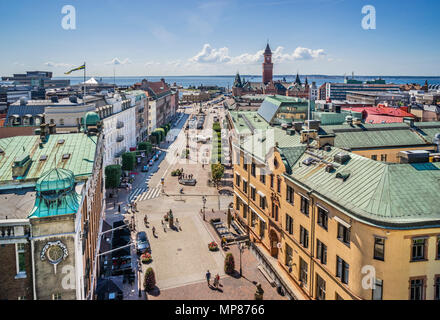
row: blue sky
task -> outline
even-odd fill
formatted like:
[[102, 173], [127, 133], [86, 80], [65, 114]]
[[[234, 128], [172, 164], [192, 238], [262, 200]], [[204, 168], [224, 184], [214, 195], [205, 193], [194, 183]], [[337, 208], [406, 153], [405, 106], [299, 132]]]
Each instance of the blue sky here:
[[[261, 74], [261, 54], [268, 39], [274, 52], [275, 74], [320, 74], [341, 75], [354, 73], [360, 75], [415, 75], [440, 76], [440, 51], [438, 15], [440, 8], [440, 0], [426, 0], [250, 0], [164, 0], [160, 1], [142, 0], [32, 0], [10, 1], [2, 0], [0, 4], [0, 75], [7, 75], [28, 70], [49, 70], [60, 76], [71, 67], [87, 62], [88, 75], [111, 76], [114, 68], [118, 76], [165, 75], [229, 75], [239, 71], [244, 74]], [[76, 10], [76, 30], [64, 30], [60, 24], [64, 16], [61, 12], [64, 5], [73, 5]], [[361, 11], [364, 5], [373, 5], [376, 10], [376, 30], [365, 30], [360, 26], [364, 15]]]

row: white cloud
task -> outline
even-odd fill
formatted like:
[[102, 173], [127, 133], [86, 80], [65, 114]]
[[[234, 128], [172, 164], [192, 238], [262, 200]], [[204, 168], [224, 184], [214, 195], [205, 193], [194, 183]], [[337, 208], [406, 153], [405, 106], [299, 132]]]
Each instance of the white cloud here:
[[216, 49], [212, 48], [210, 44], [205, 44], [200, 52], [195, 56], [190, 59], [191, 62], [202, 63], [226, 63], [231, 61], [231, 57], [229, 57], [229, 52], [228, 48], [224, 47], [225, 48]]
[[130, 64], [132, 63], [130, 59], [128, 58], [125, 59], [121, 61], [119, 58], [115, 58], [110, 61], [105, 63], [107, 65], [123, 65]]
[[57, 63], [49, 61], [49, 62], [44, 63], [45, 66], [50, 67], [56, 67], [54, 68], [63, 67], [67, 67], [72, 66], [71, 64], [63, 63]]
[[[246, 53], [236, 56], [229, 56], [229, 49], [225, 47], [217, 49], [216, 48], [212, 48], [210, 44], [205, 44], [200, 52], [188, 60], [191, 62], [200, 63], [219, 64], [223, 63], [233, 65], [246, 65], [255, 64], [263, 62], [263, 58], [264, 50], [257, 51], [256, 53]], [[284, 47], [280, 46], [273, 51], [273, 61], [276, 63], [288, 62], [298, 60], [311, 60], [324, 57], [326, 54], [323, 49], [317, 49], [315, 50], [301, 47], [297, 47], [292, 53], [284, 53]]]

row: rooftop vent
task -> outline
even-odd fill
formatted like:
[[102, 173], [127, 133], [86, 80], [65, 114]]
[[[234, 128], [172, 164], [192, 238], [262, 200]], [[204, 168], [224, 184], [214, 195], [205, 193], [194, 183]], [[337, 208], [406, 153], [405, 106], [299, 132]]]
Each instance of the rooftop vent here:
[[343, 172], [339, 172], [336, 174], [336, 178], [342, 179], [344, 182], [350, 177], [351, 173], [348, 171], [341, 171]]
[[309, 166], [313, 164], [316, 160], [314, 158], [308, 157], [310, 158], [305, 159], [302, 163], [307, 166]]
[[58, 144], [64, 144], [65, 140], [64, 139], [60, 139], [59, 141], [58, 139]]
[[67, 154], [63, 154], [63, 155], [62, 159], [65, 160], [69, 159], [70, 158], [70, 154], [68, 152]]
[[333, 172], [335, 169], [334, 165], [332, 164], [327, 164], [325, 168], [325, 171], [329, 173]]
[[340, 164], [344, 164], [350, 160], [351, 159], [350, 155], [340, 152], [341, 153], [337, 153], [334, 157], [334, 160], [335, 162]]
[[4, 154], [4, 150], [0, 149], [0, 153], [1, 155]]
[[70, 96], [69, 99], [70, 102], [73, 103], [78, 103], [78, 99], [77, 96]]
[[42, 161], [46, 161], [47, 159], [47, 155], [42, 155], [39, 160]]

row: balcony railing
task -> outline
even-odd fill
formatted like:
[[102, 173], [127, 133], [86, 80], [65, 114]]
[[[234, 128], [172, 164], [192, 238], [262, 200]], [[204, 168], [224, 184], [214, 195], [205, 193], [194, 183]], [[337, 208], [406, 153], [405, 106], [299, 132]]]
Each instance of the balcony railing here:
[[117, 142], [121, 142], [124, 141], [124, 136], [122, 135], [118, 135], [116, 139]]
[[116, 126], [118, 130], [119, 129], [120, 129], [124, 127], [124, 122], [122, 121], [118, 121]]

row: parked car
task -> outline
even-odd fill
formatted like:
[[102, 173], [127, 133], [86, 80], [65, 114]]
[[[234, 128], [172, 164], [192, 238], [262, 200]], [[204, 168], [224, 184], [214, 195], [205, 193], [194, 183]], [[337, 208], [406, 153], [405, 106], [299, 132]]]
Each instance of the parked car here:
[[145, 232], [138, 232], [136, 238], [137, 253], [140, 254], [142, 254], [146, 252], [151, 253], [151, 249], [150, 244], [148, 240], [147, 236]]

